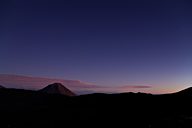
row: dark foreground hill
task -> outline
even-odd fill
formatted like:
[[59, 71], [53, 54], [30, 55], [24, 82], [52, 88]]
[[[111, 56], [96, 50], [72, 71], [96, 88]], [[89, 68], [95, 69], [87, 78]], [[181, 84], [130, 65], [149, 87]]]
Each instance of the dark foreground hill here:
[[162, 95], [155, 95], [139, 93], [110, 94], [94, 94], [81, 96], [71, 97], [66, 96], [62, 95], [53, 94], [49, 94], [38, 92], [22, 90], [10, 89], [0, 89], [0, 127], [3, 128], [55, 128], [78, 127], [109, 127], [111, 126], [119, 128], [123, 127], [132, 128], [172, 128], [192, 128], [192, 95], [182, 95], [178, 94]]

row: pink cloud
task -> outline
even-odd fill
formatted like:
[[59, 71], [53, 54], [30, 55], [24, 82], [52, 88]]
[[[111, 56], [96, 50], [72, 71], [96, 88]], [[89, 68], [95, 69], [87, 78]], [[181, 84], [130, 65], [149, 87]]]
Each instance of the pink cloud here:
[[85, 83], [78, 80], [69, 80], [57, 79], [51, 78], [33, 77], [28, 76], [14, 75], [0, 74], [0, 84], [4, 85], [6, 87], [11, 88], [15, 88], [32, 89], [37, 90], [42, 88], [48, 85], [48, 84], [57, 83], [61, 83], [67, 87], [70, 88], [74, 89], [85, 88], [95, 88], [100, 87], [91, 83]]

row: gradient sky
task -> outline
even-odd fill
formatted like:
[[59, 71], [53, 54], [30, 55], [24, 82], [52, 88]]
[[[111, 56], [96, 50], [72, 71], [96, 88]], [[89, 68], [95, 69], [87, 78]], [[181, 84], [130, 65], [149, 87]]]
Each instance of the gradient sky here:
[[113, 86], [124, 85], [151, 85], [155, 87], [173, 88], [190, 86], [192, 78], [192, 4], [191, 0], [129, 0], [124, 1], [118, 0], [112, 0], [108, 1], [102, 0], [43, 0], [3, 0], [0, 4], [0, 73], [7, 74], [16, 74], [51, 77], [55, 78], [74, 79], [95, 83], [99, 85]]

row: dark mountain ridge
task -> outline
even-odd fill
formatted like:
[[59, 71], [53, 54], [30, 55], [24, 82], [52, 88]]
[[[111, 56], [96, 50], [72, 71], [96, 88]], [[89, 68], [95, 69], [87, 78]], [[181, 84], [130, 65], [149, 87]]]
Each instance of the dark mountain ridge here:
[[0, 85], [0, 89], [5, 88], [3, 85]]
[[156, 95], [141, 93], [133, 93], [111, 94], [92, 94], [79, 96], [69, 97], [64, 95], [56, 94], [52, 94], [46, 93], [39, 91], [32, 91], [17, 89], [0, 89], [0, 106], [1, 120], [0, 127], [5, 128], [15, 127], [16, 128], [40, 128], [44, 127], [49, 128], [77, 127], [91, 127], [94, 123], [94, 126], [99, 127], [108, 127], [110, 123], [110, 125], [117, 127], [124, 127], [135, 128], [139, 127], [146, 128], [168, 128], [172, 127], [177, 128], [192, 128], [191, 116], [192, 118], [192, 95], [187, 95], [183, 96], [171, 94], [167, 95]]
[[173, 94], [181, 95], [186, 96], [184, 95], [188, 96], [192, 96], [192, 87], [188, 87], [190, 88], [187, 88]]

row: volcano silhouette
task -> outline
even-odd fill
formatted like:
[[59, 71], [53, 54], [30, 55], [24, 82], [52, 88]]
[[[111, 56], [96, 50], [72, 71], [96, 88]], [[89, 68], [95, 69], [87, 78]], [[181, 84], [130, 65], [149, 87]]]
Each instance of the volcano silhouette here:
[[54, 83], [52, 84], [51, 84], [40, 90], [40, 92], [50, 93], [51, 94], [60, 94], [68, 96], [73, 96], [77, 95], [70, 90], [60, 83]]

